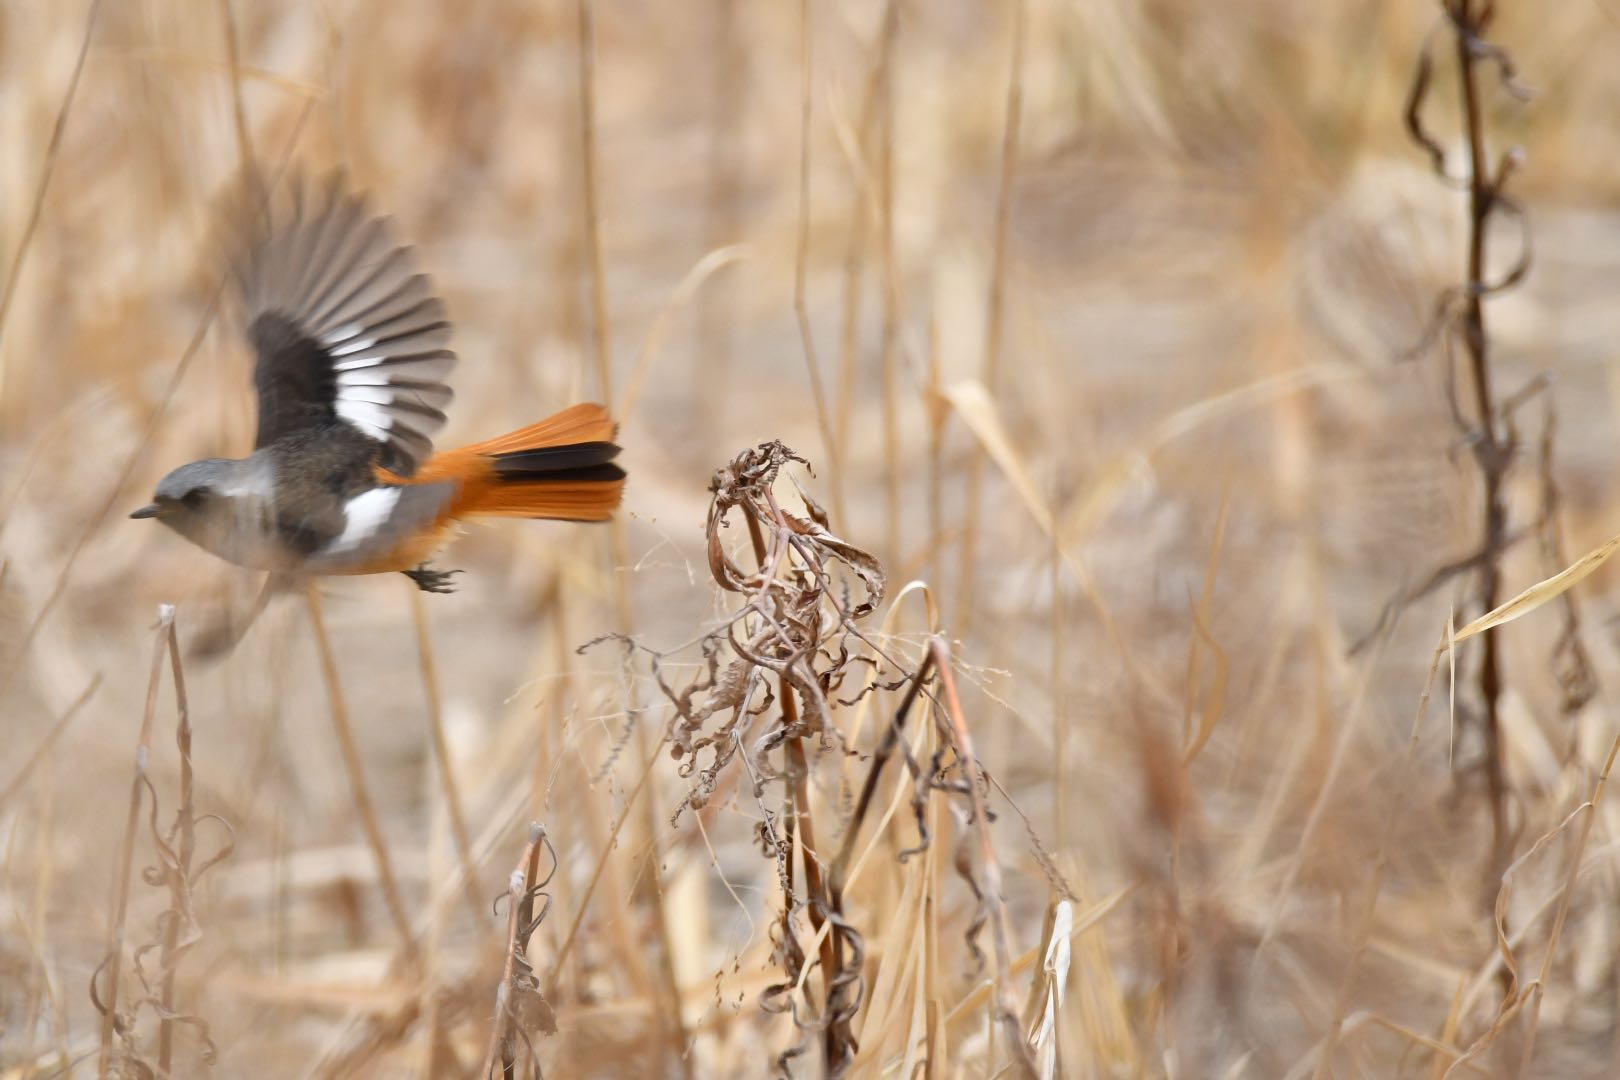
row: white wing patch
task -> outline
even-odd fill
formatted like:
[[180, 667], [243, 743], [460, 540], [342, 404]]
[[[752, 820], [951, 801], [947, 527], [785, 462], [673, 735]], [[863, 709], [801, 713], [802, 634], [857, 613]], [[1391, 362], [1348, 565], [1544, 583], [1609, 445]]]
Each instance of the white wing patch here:
[[328, 547], [325, 554], [334, 555], [352, 553], [380, 534], [388, 523], [401, 498], [401, 487], [376, 487], [361, 494], [344, 504], [345, 526], [343, 531]]
[[373, 215], [362, 198], [344, 193], [335, 181], [318, 191], [295, 188], [292, 219], [268, 232], [248, 250], [240, 271], [248, 326], [262, 315], [275, 314], [289, 320], [329, 358], [335, 377], [334, 411], [358, 430], [388, 447], [383, 463], [408, 476], [431, 452], [433, 438], [445, 422], [444, 411], [453, 396], [445, 381], [457, 360], [448, 347], [452, 328], [427, 276], [417, 272], [413, 250], [396, 242], [390, 221]]

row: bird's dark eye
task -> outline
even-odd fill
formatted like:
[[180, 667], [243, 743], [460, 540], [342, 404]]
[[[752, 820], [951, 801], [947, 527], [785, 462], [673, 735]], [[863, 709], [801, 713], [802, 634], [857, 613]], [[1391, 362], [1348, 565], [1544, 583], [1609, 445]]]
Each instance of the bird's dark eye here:
[[195, 508], [199, 506], [204, 502], [208, 492], [206, 488], [199, 487], [189, 490], [182, 498], [182, 503], [188, 507]]

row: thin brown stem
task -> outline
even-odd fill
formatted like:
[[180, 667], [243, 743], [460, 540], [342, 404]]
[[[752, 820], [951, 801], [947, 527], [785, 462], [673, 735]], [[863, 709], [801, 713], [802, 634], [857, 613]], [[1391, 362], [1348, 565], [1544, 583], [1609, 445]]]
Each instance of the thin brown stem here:
[[[1482, 551], [1477, 603], [1482, 612], [1495, 610], [1501, 586], [1500, 560], [1508, 529], [1504, 483], [1511, 450], [1501, 439], [1492, 389], [1489, 344], [1483, 305], [1489, 222], [1500, 195], [1489, 165], [1473, 37], [1482, 31], [1484, 5], [1475, 0], [1449, 0], [1454, 21], [1464, 134], [1469, 154], [1469, 239], [1460, 333], [1468, 357], [1475, 412], [1475, 455], [1481, 470], [1484, 507]], [[1505, 867], [1511, 842], [1506, 819], [1507, 790], [1503, 771], [1499, 706], [1502, 686], [1497, 635], [1490, 634], [1483, 640], [1479, 676], [1485, 756], [1484, 767], [1493, 828], [1493, 847], [1486, 880], [1489, 894]]]
[[830, 889], [835, 910], [842, 912], [842, 894], [846, 883], [845, 879], [860, 830], [870, 809], [882, 771], [900, 745], [906, 721], [932, 670], [934, 655], [930, 652], [924, 656], [921, 664], [908, 683], [906, 691], [885, 734], [875, 753], [858, 797], [839, 852], [830, 868]]
[[308, 611], [328, 696], [330, 712], [351, 787], [352, 795], [362, 827], [373, 853], [383, 897], [407, 960], [414, 961], [417, 950], [408, 915], [394, 871], [392, 862], [365, 777], [359, 749], [350, 721], [337, 667], [324, 622], [318, 588], [312, 581], [305, 589]]
[[411, 587], [413, 622], [429, 722], [429, 732], [454, 841], [462, 869], [465, 895], [476, 925], [484, 918], [483, 903], [478, 891], [476, 865], [472, 851], [472, 844], [443, 722], [442, 698], [426, 608], [421, 590]]
[[929, 643], [941, 683], [947, 715], [956, 749], [964, 764], [974, 812], [973, 826], [978, 849], [978, 872], [981, 878], [985, 904], [989, 905], [994, 957], [994, 1006], [1016, 1064], [1024, 1076], [1035, 1077], [1035, 1064], [1031, 1050], [1022, 1033], [1010, 982], [1011, 956], [1010, 935], [999, 862], [989, 828], [989, 814], [985, 791], [988, 779], [974, 750], [971, 734], [965, 720], [951, 667], [950, 649], [944, 638], [936, 637]]

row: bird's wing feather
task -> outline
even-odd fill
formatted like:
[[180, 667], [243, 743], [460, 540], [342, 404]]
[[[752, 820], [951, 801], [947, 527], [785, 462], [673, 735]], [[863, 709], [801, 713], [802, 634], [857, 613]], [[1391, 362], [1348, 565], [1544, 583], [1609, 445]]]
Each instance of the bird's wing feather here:
[[346, 193], [335, 180], [314, 191], [296, 187], [290, 211], [253, 230], [236, 263], [248, 333], [257, 355], [255, 381], [259, 399], [258, 448], [291, 433], [338, 420], [382, 445], [380, 463], [398, 475], [410, 477], [429, 454], [453, 393], [445, 382], [457, 358], [448, 348], [452, 329], [427, 277], [417, 271], [413, 250], [398, 243], [388, 220], [373, 215], [362, 198]]

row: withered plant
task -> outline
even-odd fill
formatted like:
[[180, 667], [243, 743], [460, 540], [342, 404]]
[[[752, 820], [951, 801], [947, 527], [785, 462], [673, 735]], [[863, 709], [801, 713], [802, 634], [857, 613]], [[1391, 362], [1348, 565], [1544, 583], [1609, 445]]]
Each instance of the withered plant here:
[[[1397, 600], [1401, 605], [1466, 574], [1475, 581], [1468, 612], [1483, 615], [1502, 601], [1502, 562], [1509, 546], [1530, 535], [1537, 536], [1543, 562], [1553, 571], [1565, 564], [1558, 520], [1559, 497], [1551, 466], [1555, 417], [1543, 375], [1505, 396], [1493, 382], [1492, 345], [1485, 315], [1485, 301], [1520, 286], [1532, 264], [1531, 230], [1524, 206], [1507, 188], [1524, 159], [1522, 148], [1510, 147], [1492, 161], [1487, 128], [1489, 77], [1511, 101], [1526, 102], [1531, 93], [1519, 80], [1510, 51], [1487, 37], [1496, 12], [1495, 0], [1442, 0], [1442, 14], [1420, 51], [1404, 109], [1409, 136], [1426, 152], [1436, 175], [1469, 195], [1465, 280], [1443, 291], [1419, 352], [1438, 344], [1445, 367], [1447, 400], [1461, 440], [1478, 467], [1483, 509], [1477, 546], [1465, 556], [1434, 570], [1421, 585]], [[1474, 697], [1462, 714], [1478, 732], [1481, 746], [1478, 768], [1483, 777], [1492, 822], [1492, 844], [1485, 871], [1484, 895], [1493, 895], [1523, 827], [1509, 821], [1511, 797], [1503, 766], [1501, 709], [1504, 675], [1498, 639], [1487, 634], [1480, 646]], [[1448, 46], [1454, 53], [1459, 118], [1467, 169], [1458, 177], [1449, 172], [1446, 152], [1424, 119], [1433, 86], [1436, 53]], [[1577, 601], [1564, 595], [1564, 626], [1554, 642], [1552, 662], [1563, 690], [1565, 716], [1577, 711], [1595, 694], [1592, 667], [1580, 640]], [[1538, 518], [1527, 527], [1510, 521], [1507, 488], [1512, 470], [1527, 452], [1536, 456], [1541, 493]], [[1493, 274], [1488, 243], [1497, 220], [1517, 227], [1519, 248], [1504, 269]], [[1539, 397], [1544, 407], [1541, 439], [1527, 447], [1516, 417], [1523, 406]]]
[[[557, 1024], [528, 957], [529, 941], [550, 910], [550, 896], [544, 891], [556, 870], [557, 860], [544, 827], [536, 823], [530, 825], [528, 841], [510, 877], [506, 894], [509, 916], [504, 962], [495, 1002], [495, 1018], [481, 1076], [492, 1077], [498, 1064], [502, 1080], [513, 1080], [517, 1075], [520, 1046], [526, 1054], [530, 1075], [536, 1077], [543, 1075], [532, 1040], [535, 1035], [554, 1035]], [[542, 849], [550, 856], [551, 868], [543, 879], [539, 877], [539, 862]]]
[[[848, 1075], [860, 1048], [855, 1029], [868, 1005], [867, 938], [882, 916], [846, 903], [847, 875], [889, 762], [903, 761], [915, 832], [894, 846], [901, 863], [934, 844], [929, 803], [943, 799], [958, 820], [953, 864], [974, 899], [965, 941], [976, 967], [985, 962], [978, 939], [988, 926], [993, 942], [994, 1012], [1018, 1068], [1027, 1074], [1035, 1068], [1008, 981], [1011, 950], [997, 855], [989, 833], [988, 780], [976, 758], [955, 687], [947, 642], [932, 636], [917, 658], [903, 656], [860, 625], [885, 597], [886, 571], [872, 554], [833, 533], [825, 510], [801, 486], [802, 515], [783, 507], [774, 488], [787, 465], [809, 463], [776, 440], [742, 452], [713, 476], [706, 530], [708, 565], [716, 585], [743, 600], [715, 627], [680, 649], [659, 651], [617, 634], [631, 655], [644, 655], [673, 713], [665, 736], [682, 775], [694, 784], [673, 815], [702, 810], [740, 768], [757, 811], [756, 838], [763, 855], [774, 862], [780, 894], [772, 941], [780, 978], [763, 991], [762, 1008], [790, 1016], [799, 1036], [776, 1057], [776, 1069], [786, 1077], [794, 1060], [818, 1045], [824, 1076]], [[900, 692], [899, 702], [873, 749], [856, 745], [844, 723], [851, 707], [875, 692]], [[866, 758], [866, 773], [850, 809], [834, 821], [816, 774], [845, 756]], [[907, 720], [920, 709], [932, 723], [934, 751], [921, 759], [910, 750]], [[670, 660], [694, 650], [700, 656], [697, 675], [679, 687], [667, 678]], [[747, 568], [732, 551], [729, 528], [741, 518], [753, 564]]]
[[[136, 763], [117, 874], [106, 958], [92, 979], [89, 996], [102, 1018], [99, 1075], [166, 1077], [173, 1075], [176, 1025], [195, 1028], [203, 1061], [212, 1065], [217, 1053], [202, 1016], [183, 1011], [177, 1003], [176, 978], [181, 961], [203, 936], [192, 895], [199, 879], [233, 851], [235, 839], [230, 825], [219, 815], [197, 813], [191, 752], [192, 732], [184, 674], [172, 605], [161, 606], [151, 670], [136, 753]], [[133, 966], [141, 991], [124, 1013], [119, 1011], [130, 881], [142, 804], [147, 811], [147, 831], [159, 863], [142, 871], [143, 882], [168, 892], [168, 906], [157, 916], [152, 938], [133, 949]], [[169, 662], [177, 709], [175, 733], [179, 768], [179, 803], [169, 828], [160, 828], [159, 795], [151, 777], [151, 739], [165, 658]], [[158, 1027], [155, 1063], [143, 1052], [136, 1022], [143, 1008], [157, 1015]], [[225, 840], [210, 854], [198, 859], [197, 826], [210, 824], [225, 831]], [[156, 970], [149, 968], [148, 957], [157, 952]]]

